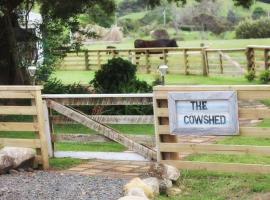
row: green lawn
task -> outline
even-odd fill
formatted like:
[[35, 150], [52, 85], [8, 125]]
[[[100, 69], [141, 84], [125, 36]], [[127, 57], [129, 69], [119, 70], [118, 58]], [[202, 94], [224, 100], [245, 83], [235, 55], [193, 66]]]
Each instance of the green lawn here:
[[[213, 84], [221, 85], [230, 84], [234, 85], [239, 84], [258, 84], [258, 82], [256, 81], [251, 83], [247, 81], [244, 77], [230, 76], [212, 76], [206, 77], [198, 75], [189, 75], [189, 76], [174, 74], [167, 74], [165, 80], [166, 78], [166, 84], [183, 84], [185, 85], [190, 84], [203, 84], [208, 85], [206, 84], [215, 85]], [[94, 77], [94, 72], [92, 71], [56, 71], [54, 75], [53, 76], [58, 78], [64, 82], [62, 83], [69, 84], [75, 83], [88, 84]], [[137, 74], [138, 79], [143, 80], [149, 83], [150, 84], [154, 81], [157, 75], [151, 74]]]

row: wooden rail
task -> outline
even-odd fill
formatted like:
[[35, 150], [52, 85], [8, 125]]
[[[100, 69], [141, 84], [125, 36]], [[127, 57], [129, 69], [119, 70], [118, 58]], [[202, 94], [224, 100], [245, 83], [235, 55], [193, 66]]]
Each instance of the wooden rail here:
[[[201, 154], [205, 153], [210, 154], [220, 154], [247, 155], [245, 154], [268, 156], [270, 155], [270, 146], [231, 145], [209, 144], [184, 144], [178, 141], [177, 136], [170, 133], [169, 124], [169, 119], [168, 102], [167, 97], [169, 92], [196, 91], [236, 91], [238, 100], [243, 101], [270, 99], [270, 86], [247, 86], [238, 85], [234, 86], [158, 86], [154, 88], [154, 102], [155, 124], [157, 148], [158, 150], [157, 157], [159, 162], [170, 164], [174, 165], [180, 169], [203, 169], [212, 171], [233, 172], [270, 173], [270, 165], [254, 164], [228, 163], [207, 162], [191, 161], [186, 161], [180, 160], [179, 154], [184, 154], [188, 153]], [[239, 108], [239, 118], [245, 119], [264, 118], [270, 118], [270, 109], [266, 108], [257, 109], [255, 108]], [[245, 137], [250, 136], [260, 138], [270, 138], [270, 128], [250, 127], [246, 127], [240, 126], [240, 137]]]
[[[37, 154], [36, 158], [36, 162], [42, 165], [44, 169], [49, 169], [48, 152], [47, 139], [45, 135], [44, 128], [43, 108], [42, 106], [41, 91], [42, 87], [38, 86], [0, 86], [0, 100], [1, 98], [0, 115], [4, 118], [10, 115], [25, 115], [32, 116], [32, 122], [27, 121], [17, 122], [10, 122], [5, 120], [0, 123], [0, 131], [8, 132], [12, 131], [16, 131], [21, 132], [22, 138], [18, 139], [6, 138], [0, 138], [0, 145], [5, 146], [24, 147], [36, 149]], [[24, 132], [32, 132], [36, 134], [36, 139], [23, 139]], [[16, 101], [21, 102], [16, 104]]]
[[[215, 49], [206, 47], [202, 48], [193, 47], [195, 48], [182, 47], [180, 48], [155, 48], [123, 49], [112, 49], [90, 50], [72, 51], [68, 52], [59, 69], [66, 70], [96, 70], [100, 69], [101, 65], [105, 63], [110, 59], [116, 57], [121, 57], [130, 61], [138, 66], [138, 71], [141, 73], [156, 73], [157, 67], [161, 64], [165, 64], [169, 66], [169, 73], [183, 74], [187, 75], [192, 74], [202, 74], [206, 76], [209, 74], [215, 74], [242, 75], [245, 68], [248, 72], [252, 69], [259, 71], [269, 68], [270, 64], [269, 63], [270, 55], [269, 57], [270, 46], [256, 46], [252, 45], [244, 48]], [[255, 51], [264, 53], [255, 53]]]

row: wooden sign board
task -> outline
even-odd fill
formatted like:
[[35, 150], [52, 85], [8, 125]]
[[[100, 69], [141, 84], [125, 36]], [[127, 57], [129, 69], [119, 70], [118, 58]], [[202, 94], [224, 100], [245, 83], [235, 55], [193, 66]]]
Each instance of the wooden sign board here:
[[235, 91], [214, 91], [200, 92], [194, 91], [196, 92], [169, 92], [168, 95], [169, 119], [170, 131], [172, 134], [189, 135], [238, 135], [239, 133], [238, 112], [237, 95]]

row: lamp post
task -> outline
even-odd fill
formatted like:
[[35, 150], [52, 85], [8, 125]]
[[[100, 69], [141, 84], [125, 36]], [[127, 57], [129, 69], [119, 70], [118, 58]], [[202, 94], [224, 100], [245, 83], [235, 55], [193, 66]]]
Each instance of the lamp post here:
[[162, 85], [165, 85], [165, 76], [167, 72], [168, 68], [168, 66], [164, 64], [162, 66], [161, 64], [158, 68], [159, 71], [162, 79]]
[[32, 80], [32, 84], [35, 85], [35, 78], [37, 67], [34, 65], [32, 65], [27, 68], [27, 69], [30, 76]]

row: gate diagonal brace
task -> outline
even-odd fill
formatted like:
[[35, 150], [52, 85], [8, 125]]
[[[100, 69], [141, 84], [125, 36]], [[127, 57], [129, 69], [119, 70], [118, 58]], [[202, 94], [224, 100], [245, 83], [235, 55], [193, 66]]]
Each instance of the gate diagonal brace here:
[[48, 107], [69, 118], [89, 128], [94, 130], [99, 133], [112, 140], [123, 145], [131, 150], [135, 151], [136, 152], [146, 158], [150, 160], [156, 160], [156, 152], [152, 149], [146, 147], [134, 141], [115, 130], [110, 127], [90, 118], [85, 114], [73, 108], [68, 107], [51, 100], [47, 100], [47, 103]]

